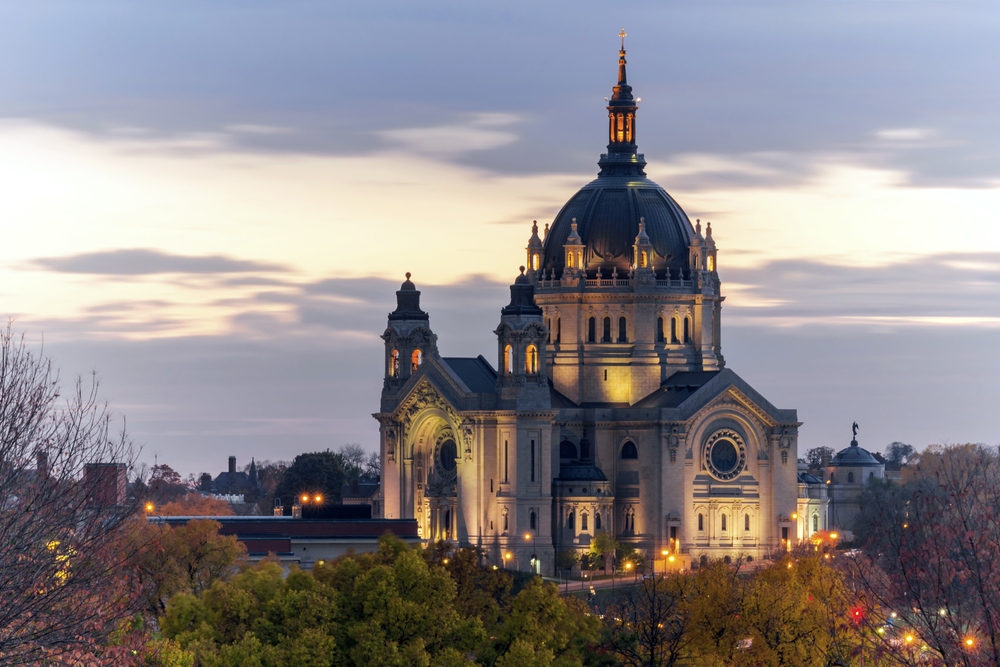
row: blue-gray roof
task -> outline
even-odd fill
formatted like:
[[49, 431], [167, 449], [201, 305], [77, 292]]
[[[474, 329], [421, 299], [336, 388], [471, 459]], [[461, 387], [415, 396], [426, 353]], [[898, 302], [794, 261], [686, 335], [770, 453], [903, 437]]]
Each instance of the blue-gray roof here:
[[668, 408], [677, 407], [714, 377], [720, 371], [692, 371], [676, 373], [672, 375], [655, 391], [632, 406], [636, 408]]
[[495, 393], [497, 373], [483, 356], [479, 355], [475, 358], [443, 358], [442, 361], [448, 365], [452, 370], [469, 388], [474, 393]]
[[606, 481], [607, 477], [602, 470], [591, 464], [574, 464], [560, 467], [558, 480], [563, 481]]

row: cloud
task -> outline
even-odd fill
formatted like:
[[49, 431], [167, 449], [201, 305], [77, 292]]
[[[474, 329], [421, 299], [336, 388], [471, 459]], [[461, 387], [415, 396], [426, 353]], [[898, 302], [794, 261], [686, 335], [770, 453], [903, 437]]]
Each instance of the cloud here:
[[225, 127], [226, 131], [241, 134], [264, 135], [283, 135], [292, 133], [294, 130], [291, 128], [267, 125], [255, 124], [233, 124]]
[[896, 129], [887, 129], [874, 132], [875, 136], [881, 140], [912, 142], [922, 141], [933, 138], [938, 134], [937, 131], [931, 128], [898, 128]]
[[288, 271], [287, 267], [273, 263], [236, 259], [222, 255], [188, 256], [173, 254], [150, 249], [121, 249], [77, 254], [59, 257], [39, 258], [29, 262], [38, 268], [65, 273], [105, 275], [148, 275], [172, 273], [205, 274], [223, 273], [278, 272]]
[[513, 114], [492, 112], [474, 114], [463, 122], [437, 126], [395, 129], [378, 131], [376, 134], [386, 140], [418, 153], [433, 154], [458, 154], [467, 152], [494, 149], [517, 141], [518, 134], [500, 129], [521, 121], [520, 117]]

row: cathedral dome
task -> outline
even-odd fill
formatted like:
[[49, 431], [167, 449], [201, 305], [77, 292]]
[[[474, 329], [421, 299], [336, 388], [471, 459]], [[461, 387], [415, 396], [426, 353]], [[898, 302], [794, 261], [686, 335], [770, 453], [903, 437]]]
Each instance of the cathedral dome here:
[[880, 466], [883, 465], [868, 451], [859, 446], [856, 439], [852, 439], [850, 446], [842, 450], [833, 457], [829, 465], [831, 466], [846, 467]]
[[602, 174], [575, 194], [559, 212], [545, 240], [542, 266], [546, 270], [554, 269], [560, 273], [564, 263], [563, 247], [569, 235], [574, 217], [584, 248], [584, 265], [590, 271], [601, 268], [607, 276], [615, 267], [620, 272], [628, 271], [634, 262], [633, 249], [641, 218], [645, 223], [645, 229], [653, 249], [650, 265], [658, 273], [667, 269], [676, 277], [678, 270], [689, 270], [688, 250], [695, 232], [688, 217], [672, 197], [661, 187], [643, 175], [623, 176]]
[[583, 264], [589, 276], [599, 269], [608, 277], [615, 268], [620, 273], [627, 272], [634, 264], [634, 248], [641, 221], [645, 221], [645, 230], [652, 248], [651, 267], [660, 276], [668, 269], [675, 278], [679, 271], [689, 271], [689, 248], [696, 234], [687, 216], [674, 199], [661, 187], [646, 177], [644, 156], [638, 153], [635, 139], [637, 102], [627, 81], [624, 44], [620, 53], [618, 83], [608, 104], [609, 120], [608, 153], [602, 154], [599, 163], [601, 170], [598, 178], [581, 188], [560, 210], [545, 238], [541, 269], [560, 275], [565, 262], [564, 248], [575, 220], [583, 246]]

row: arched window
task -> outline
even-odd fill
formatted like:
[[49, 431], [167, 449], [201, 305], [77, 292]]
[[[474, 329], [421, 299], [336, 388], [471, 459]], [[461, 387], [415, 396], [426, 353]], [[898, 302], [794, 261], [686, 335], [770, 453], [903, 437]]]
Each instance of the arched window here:
[[722, 532], [727, 530], [727, 516], [724, 512], [722, 515], [721, 513], [721, 528]]
[[539, 258], [538, 254], [533, 254], [532, 257], [532, 270], [538, 271], [539, 262]]
[[533, 345], [528, 345], [525, 356], [525, 372], [528, 374], [538, 374], [538, 353], [537, 348]]
[[529, 523], [531, 531], [536, 529], [536, 515], [534, 511], [531, 511], [529, 517]]
[[585, 531], [589, 530], [588, 525], [588, 514], [584, 512], [581, 515], [581, 530]]
[[684, 343], [691, 343], [690, 330], [690, 318], [686, 317], [684, 319], [684, 326], [683, 330], [684, 336]]
[[617, 114], [617, 140], [619, 144], [624, 142], [624, 114]]
[[561, 340], [561, 318], [557, 318], [556, 323], [556, 337], [555, 342], [560, 344]]
[[390, 357], [389, 369], [389, 373], [390, 377], [395, 378], [399, 378], [399, 354], [398, 350], [392, 350]]
[[618, 326], [619, 330], [618, 337], [618, 342], [622, 343], [628, 341], [627, 334], [627, 323], [626, 318], [623, 316], [619, 318]]
[[648, 260], [647, 251], [641, 251], [640, 260], [640, 268], [648, 268]]
[[818, 515], [814, 515], [813, 518], [813, 532], [815, 532], [819, 530], [819, 519]]
[[703, 514], [699, 513], [698, 516], [698, 531], [704, 531], [704, 518]]
[[575, 446], [572, 442], [565, 440], [560, 443], [560, 458], [569, 459], [577, 459], [577, 451]]
[[869, 475], [869, 479], [873, 479], [874, 477], [874, 472], [870, 472]]
[[512, 346], [506, 345], [504, 352], [504, 368], [506, 374], [512, 374], [514, 366], [513, 351]]
[[714, 271], [714, 258], [710, 255], [707, 259], [707, 266], [709, 271]]
[[548, 331], [547, 342], [551, 344], [551, 335], [552, 329], [551, 322], [551, 318], [546, 319], [546, 327]]
[[418, 349], [413, 351], [411, 358], [411, 372], [416, 371], [418, 367], [422, 364], [422, 351]]
[[671, 340], [669, 341], [673, 344], [678, 344], [679, 340], [677, 336], [677, 318], [671, 318], [670, 327], [670, 334]]
[[635, 444], [631, 441], [626, 441], [622, 447], [621, 452], [621, 459], [637, 459], [637, 448]]
[[600, 530], [602, 529], [601, 520], [601, 516], [600, 512], [596, 512], [598, 513], [595, 513], [595, 530]]
[[854, 474], [853, 472], [849, 472], [848, 475], [848, 483], [853, 483], [854, 481]]
[[603, 335], [602, 342], [608, 343], [612, 342], [611, 333], [611, 318], [606, 316], [603, 320]]
[[575, 516], [574, 511], [570, 510], [570, 511], [567, 517], [567, 529], [575, 529]]
[[656, 340], [661, 343], [664, 342], [664, 327], [663, 318], [659, 317], [657, 321], [657, 325]]
[[590, 317], [588, 324], [588, 342], [596, 342], [596, 321], [594, 317]]
[[750, 518], [749, 513], [745, 514], [744, 529], [746, 531], [750, 531]]

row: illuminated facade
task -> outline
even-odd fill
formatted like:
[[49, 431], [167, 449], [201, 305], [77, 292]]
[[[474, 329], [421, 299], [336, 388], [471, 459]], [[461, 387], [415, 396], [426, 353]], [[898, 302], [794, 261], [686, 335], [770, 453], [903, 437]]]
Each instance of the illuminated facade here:
[[494, 562], [552, 574], [555, 553], [564, 549], [586, 550], [597, 531], [608, 531], [650, 556], [665, 550], [699, 556], [761, 556], [790, 546], [800, 537], [796, 519], [799, 500], [796, 411], [776, 408], [726, 366], [721, 350], [721, 294], [716, 246], [710, 225], [693, 224], [666, 191], [645, 177], [645, 160], [636, 148], [636, 100], [627, 81], [624, 47], [620, 53], [618, 83], [609, 102], [609, 151], [601, 156], [599, 177], [576, 193], [541, 234], [533, 224], [524, 266], [511, 289], [511, 302], [501, 310], [495, 360], [443, 357], [408, 273], [385, 331], [385, 379], [381, 402], [382, 505], [385, 518], [417, 518], [424, 540], [444, 539], [485, 548]]

